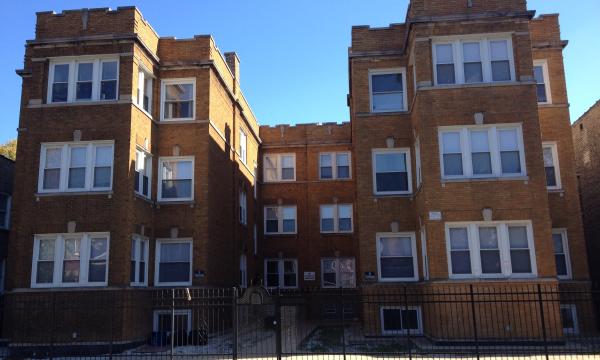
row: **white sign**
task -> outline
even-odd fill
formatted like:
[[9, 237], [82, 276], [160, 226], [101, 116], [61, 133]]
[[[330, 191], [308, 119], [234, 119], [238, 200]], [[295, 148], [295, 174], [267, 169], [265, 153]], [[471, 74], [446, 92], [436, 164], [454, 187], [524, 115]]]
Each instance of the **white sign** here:
[[304, 280], [307, 281], [315, 281], [316, 275], [316, 273], [314, 272], [304, 272]]

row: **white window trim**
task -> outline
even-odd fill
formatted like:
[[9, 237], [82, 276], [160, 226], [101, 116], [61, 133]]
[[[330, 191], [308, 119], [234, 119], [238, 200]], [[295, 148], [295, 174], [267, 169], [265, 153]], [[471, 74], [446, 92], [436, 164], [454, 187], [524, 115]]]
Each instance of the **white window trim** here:
[[[148, 286], [148, 280], [149, 258], [149, 240], [147, 237], [136, 234], [132, 235], [132, 241], [135, 241], [136, 250], [135, 266], [134, 270], [135, 272], [134, 277], [135, 281], [129, 283], [132, 286], [140, 286], [144, 287]], [[145, 268], [144, 281], [142, 282], [138, 281], [139, 277], [140, 249], [140, 243], [145, 243], [144, 259], [146, 264]]]
[[[516, 81], [515, 68], [514, 53], [511, 34], [502, 33], [496, 34], [475, 34], [460, 36], [452, 36], [436, 37], [432, 39], [432, 62], [434, 74], [434, 84], [438, 87], [451, 87], [459, 85], [469, 85], [469, 86], [493, 83], [510, 83]], [[464, 42], [480, 42], [480, 57], [482, 66], [483, 82], [477, 83], [465, 83], [464, 68], [464, 60], [462, 46]], [[506, 39], [511, 79], [507, 81], [492, 81], [491, 55], [491, 49], [489, 45], [489, 41], [497, 41]], [[455, 75], [455, 83], [451, 84], [439, 84], [437, 70], [437, 51], [436, 46], [447, 44], [452, 45], [453, 53], [453, 60]]]
[[[172, 310], [167, 309], [165, 310], [153, 310], [153, 331], [156, 332], [160, 331], [158, 321], [159, 315], [172, 315]], [[175, 309], [174, 312], [175, 315], [187, 315], [187, 332], [192, 331], [192, 309]]]
[[244, 130], [240, 128], [239, 133], [239, 143], [238, 156], [243, 164], [247, 165], [247, 135], [245, 131]]
[[[446, 126], [438, 128], [438, 139], [440, 162], [440, 173], [443, 180], [462, 179], [519, 178], [527, 176], [522, 127], [521, 123], [516, 124], [473, 125], [465, 126]], [[517, 132], [518, 147], [520, 160], [521, 173], [502, 173], [502, 168], [498, 136], [498, 130], [511, 130], [516, 128]], [[490, 151], [492, 170], [492, 174], [473, 174], [472, 165], [472, 155], [471, 150], [470, 131], [483, 131], [488, 130], [488, 142]], [[444, 172], [444, 165], [443, 134], [450, 132], [460, 132], [460, 140], [463, 170], [463, 175], [446, 175]]]
[[[542, 67], [542, 69], [546, 94], [546, 102], [538, 102], [538, 104], [543, 105], [548, 105], [553, 103], [552, 100], [550, 80], [548, 67], [548, 63], [547, 59], [541, 59], [537, 60], [533, 60], [533, 67], [540, 66]], [[537, 81], [536, 84], [537, 86]]]
[[[92, 233], [42, 234], [35, 234], [34, 238], [32, 262], [31, 283], [31, 288], [57, 288], [96, 287], [108, 286], [108, 279], [110, 260], [110, 233], [106, 232], [94, 232]], [[105, 275], [105, 281], [101, 282], [88, 282], [89, 261], [91, 238], [106, 238], [107, 242], [107, 251]], [[76, 283], [63, 283], [62, 279], [64, 263], [64, 244], [65, 238], [79, 238], [81, 242], [80, 249], [80, 256], [79, 260], [80, 264], [80, 281]], [[53, 283], [37, 283], [37, 268], [39, 256], [39, 244], [40, 240], [55, 240], [54, 254]]]
[[[296, 181], [296, 153], [271, 153], [269, 154], [264, 154], [263, 157], [263, 182], [267, 183], [288, 182], [292, 182]], [[281, 158], [286, 156], [292, 156], [294, 160], [294, 174], [293, 179], [282, 179], [282, 163]], [[268, 180], [266, 176], [266, 169], [264, 165], [267, 162], [264, 160], [268, 157], [277, 157], [277, 165], [276, 169], [277, 179], [275, 180]]]
[[0, 193], [2, 195], [6, 195], [7, 199], [6, 208], [6, 214], [4, 219], [0, 219], [0, 229], [9, 230], [10, 228], [11, 207], [12, 197], [10, 194], [6, 193]]
[[554, 141], [550, 142], [542, 142], [542, 149], [548, 147], [552, 149], [553, 164], [555, 172], [556, 182], [556, 186], [547, 186], [547, 190], [558, 190], [562, 189], [562, 186], [559, 161], [557, 146], [558, 148], [557, 142]]
[[[178, 238], [174, 239], [168, 238], [156, 238], [155, 257], [155, 267], [154, 282], [154, 286], [192, 286], [193, 262], [193, 238]], [[189, 281], [175, 282], [160, 282], [159, 279], [160, 256], [161, 258], [160, 246], [166, 243], [186, 243], [190, 244], [190, 262]]]
[[418, 329], [411, 329], [410, 332], [411, 335], [423, 335], [422, 311], [420, 306], [407, 306], [391, 305], [389, 306], [380, 306], [380, 327], [382, 335], [386, 336], [403, 335], [408, 334], [408, 329], [398, 331], [394, 330], [386, 331], [384, 328], [384, 310], [399, 310], [400, 312], [403, 310], [416, 310], [417, 314], [417, 321]]
[[[353, 233], [354, 228], [353, 209], [353, 204], [349, 203], [343, 203], [338, 204], [321, 204], [319, 207], [320, 219], [319, 223], [320, 227], [320, 231], [322, 234], [335, 233]], [[351, 228], [347, 231], [343, 231], [339, 230], [339, 206], [350, 206], [351, 212], [351, 218], [350, 216], [351, 224]], [[333, 231], [324, 231], [322, 227], [323, 213], [322, 208], [325, 206], [329, 206], [333, 207], [333, 215], [334, 227]]]
[[[384, 233], [376, 233], [376, 251], [378, 279], [379, 282], [415, 282], [419, 280], [418, 263], [416, 245], [416, 236], [414, 232], [388, 232]], [[380, 258], [381, 249], [380, 240], [383, 238], [390, 238], [392, 237], [410, 237], [411, 241], [411, 246], [413, 262], [413, 270], [414, 276], [412, 277], [393, 278], [387, 277], [382, 277], [381, 264], [381, 256]]]
[[[102, 55], [98, 56], [89, 56], [67, 57], [52, 58], [49, 63], [49, 67], [46, 104], [82, 103], [97, 101], [106, 102], [115, 101], [119, 101], [119, 91], [120, 63], [119, 56], [115, 55]], [[116, 94], [115, 99], [100, 99], [100, 94], [102, 77], [101, 66], [103, 62], [112, 62], [117, 61], [116, 88]], [[79, 63], [93, 63], [92, 88], [92, 95], [91, 99], [85, 99], [77, 100], [76, 97], [77, 72]], [[56, 65], [62, 65], [67, 63], [69, 66], [67, 101], [61, 102], [52, 102], [54, 76], [54, 69]]]
[[152, 159], [153, 157], [151, 153], [140, 147], [136, 147], [136, 157], [135, 163], [136, 169], [138, 165], [137, 162], [137, 154], [138, 152], [143, 154], [144, 162], [144, 168], [146, 171], [146, 160], [150, 159], [150, 166], [148, 170], [148, 194], [146, 195], [143, 194], [143, 175], [139, 179], [138, 187], [139, 191], [134, 191], [134, 193], [145, 198], [150, 199], [152, 198], [152, 174], [153, 176], [152, 169], [152, 163], [153, 163]]
[[239, 220], [240, 224], [245, 225], [247, 225], [247, 195], [245, 191], [240, 189], [239, 196], [239, 212], [240, 210], [239, 216]]
[[[495, 221], [487, 222], [483, 221], [469, 222], [449, 222], [445, 223], [445, 231], [447, 263], [449, 278], [452, 279], [528, 279], [537, 277], [537, 268], [535, 242], [531, 220], [516, 220], [514, 221]], [[509, 238], [508, 239], [508, 226], [522, 226], [526, 227], [531, 266], [532, 272], [528, 274], [512, 273]], [[501, 267], [501, 273], [497, 274], [483, 274], [481, 270], [481, 263], [478, 227], [496, 227], [498, 238], [498, 248], [500, 253]], [[471, 267], [471, 274], [453, 274], [452, 269], [451, 257], [450, 228], [466, 228], [467, 230]]]
[[[340, 180], [348, 180], [352, 179], [352, 167], [351, 152], [347, 151], [342, 151], [338, 152], [321, 152], [318, 154], [319, 164], [319, 180], [327, 181]], [[337, 160], [338, 154], [346, 154], [348, 158], [349, 176], [346, 178], [338, 178], [337, 164]], [[332, 166], [331, 164], [332, 170], [332, 178], [323, 178], [321, 172], [322, 165], [321, 160], [321, 155], [329, 155], [331, 158]]]
[[[286, 289], [295, 289], [299, 287], [298, 278], [299, 269], [298, 266], [298, 260], [295, 258], [264, 258], [264, 281], [265, 287], [273, 289], [275, 288]], [[296, 286], [284, 286], [284, 261], [293, 261], [295, 265], [296, 274]], [[267, 262], [278, 261], [278, 274], [279, 278], [278, 280], [279, 286], [277, 287], [272, 286], [268, 286], [267, 279]]]
[[[568, 238], [567, 229], [565, 228], [556, 228], [552, 230], [552, 234], [560, 234], [561, 236], [563, 249], [565, 256], [567, 275], [557, 275], [557, 278], [561, 280], [568, 280], [572, 279], [572, 265], [570, 255], [570, 251]], [[552, 253], [555, 254], [555, 252]]]
[[[573, 328], [564, 328], [562, 329], [564, 334], [568, 334], [575, 335], [579, 334], [579, 324], [577, 316], [577, 308], [576, 304], [560, 304], [560, 309], [568, 309], [571, 313], [573, 320]], [[562, 322], [562, 317], [561, 319], [561, 324]]]
[[[137, 86], [138, 92], [136, 95], [135, 103], [139, 109], [151, 118], [152, 118], [153, 98], [153, 92], [155, 76], [145, 66], [139, 65], [138, 68], [138, 82]], [[144, 95], [146, 95], [145, 80], [150, 79], [150, 91], [148, 95], [148, 110], [144, 109], [144, 102], [143, 104]], [[139, 75], [142, 72], [144, 77], [144, 81], [145, 82], [141, 83]]]
[[[196, 95], [196, 78], [171, 78], [167, 79], [163, 79], [161, 82], [160, 109], [160, 121], [168, 122], [171, 121], [191, 121], [195, 120], [196, 116], [196, 106], [197, 102]], [[166, 85], [178, 85], [181, 84], [192, 84], [192, 116], [184, 118], [164, 118], [164, 112], [166, 96], [166, 90], [165, 92]]]
[[[353, 257], [326, 257], [321, 259], [321, 287], [324, 288], [346, 288], [344, 289], [356, 288], [356, 259]], [[353, 277], [354, 286], [341, 286], [341, 274], [339, 266], [339, 260], [349, 260], [350, 258], [353, 262], [354, 266], [354, 273], [353, 271], [354, 279]], [[329, 286], [325, 285], [323, 266], [324, 261], [337, 261], [337, 267], [335, 272], [336, 276], [336, 286]]]
[[[114, 175], [114, 141], [95, 141], [77, 142], [55, 143], [42, 143], [40, 149], [40, 159], [38, 179], [38, 193], [58, 193], [81, 192], [96, 192], [111, 191]], [[75, 147], [87, 147], [86, 157], [85, 188], [68, 189], [68, 175], [70, 160], [70, 148]], [[93, 181], [96, 153], [94, 148], [109, 145], [112, 147], [113, 158], [111, 164], [110, 187], [93, 187]], [[59, 184], [59, 189], [44, 189], [44, 173], [46, 162], [46, 149], [61, 149], [61, 162]]]
[[[297, 205], [265, 205], [263, 210], [264, 216], [264, 235], [290, 235], [297, 234], [298, 226], [298, 220]], [[283, 208], [287, 207], [294, 208], [295, 210], [295, 230], [292, 232], [283, 232]], [[267, 232], [267, 208], [277, 208], [278, 224], [278, 232]]]
[[[194, 201], [195, 173], [195, 156], [171, 156], [169, 157], [159, 157], [158, 162], [158, 186], [157, 193], [158, 201], [163, 202], [171, 202]], [[191, 161], [192, 165], [191, 191], [191, 196], [188, 198], [162, 198], [162, 178], [163, 174], [162, 169], [163, 163], [166, 161]]]
[[[406, 112], [408, 108], [407, 100], [406, 67], [401, 67], [399, 68], [375, 69], [369, 69], [369, 86], [370, 108], [370, 113], [377, 113], [400, 112]], [[372, 77], [374, 75], [385, 75], [388, 74], [402, 74], [402, 87], [403, 103], [401, 109], [381, 110], [374, 110], [373, 96]]]
[[[372, 172], [373, 190], [373, 194], [378, 195], [408, 195], [413, 193], [412, 175], [411, 162], [411, 152], [410, 148], [383, 148], [379, 149], [372, 149]], [[386, 153], [401, 153], [405, 154], [405, 159], [407, 174], [407, 179], [408, 187], [407, 191], [377, 191], [377, 182], [376, 177], [377, 173], [376, 168], [376, 154], [384, 154]]]

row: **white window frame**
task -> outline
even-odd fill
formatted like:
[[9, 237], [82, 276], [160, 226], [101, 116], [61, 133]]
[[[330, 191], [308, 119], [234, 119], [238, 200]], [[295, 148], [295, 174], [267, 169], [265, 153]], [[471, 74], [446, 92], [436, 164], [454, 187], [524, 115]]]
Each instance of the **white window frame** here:
[[[157, 193], [158, 201], [163, 202], [171, 202], [194, 201], [195, 173], [195, 156], [170, 156], [168, 157], [159, 157], [158, 162], [158, 186]], [[163, 173], [162, 168], [165, 161], [169, 162], [176, 161], [176, 162], [183, 161], [191, 161], [192, 165], [191, 191], [191, 196], [187, 198], [162, 198], [162, 181]]]
[[6, 196], [6, 213], [4, 219], [0, 219], [0, 229], [10, 230], [10, 225], [11, 205], [12, 197], [9, 193], [0, 192], [0, 195], [2, 195]]
[[[322, 234], [333, 233], [353, 233], [354, 228], [353, 209], [353, 204], [349, 203], [345, 203], [341, 204], [321, 204], [319, 207], [320, 220], [319, 223], [320, 227], [320, 231]], [[351, 222], [351, 228], [347, 231], [343, 231], [339, 230], [339, 206], [350, 206], [351, 216], [350, 218]], [[323, 213], [323, 207], [327, 207], [333, 207], [333, 215], [334, 227], [333, 231], [324, 231], [322, 227]]]
[[[196, 116], [196, 106], [197, 102], [196, 95], [196, 78], [171, 78], [167, 79], [163, 79], [161, 82], [160, 109], [160, 121], [168, 122], [171, 121], [191, 121], [195, 120]], [[167, 85], [181, 85], [184, 84], [192, 84], [192, 116], [184, 118], [164, 118], [164, 112], [166, 96], [166, 89], [165, 91]]]
[[[286, 289], [295, 289], [299, 287], [299, 281], [298, 272], [299, 274], [298, 260], [295, 258], [264, 258], [264, 281], [265, 287], [273, 289], [275, 288]], [[284, 265], [285, 261], [290, 261], [294, 262], [295, 266], [296, 274], [295, 272], [296, 278], [296, 286], [285, 286], [284, 279]], [[278, 281], [279, 287], [269, 286], [267, 280], [267, 262], [273, 262], [278, 261]]]
[[[119, 101], [119, 95], [120, 61], [118, 55], [102, 55], [100, 56], [90, 56], [64, 57], [52, 58], [49, 63], [49, 69], [47, 89], [47, 97], [46, 102], [49, 104], [82, 103], [94, 101]], [[86, 99], [76, 100], [76, 90], [78, 66], [79, 63], [93, 63], [92, 86], [92, 94], [91, 99]], [[100, 99], [102, 70], [101, 67], [103, 62], [113, 62], [117, 62], [116, 87], [115, 99]], [[52, 102], [55, 66], [64, 64], [69, 64], [67, 101]]]
[[[418, 264], [416, 242], [416, 236], [414, 232], [387, 232], [383, 233], [376, 233], [376, 251], [378, 279], [379, 282], [417, 282], [419, 279]], [[383, 238], [393, 238], [396, 237], [409, 237], [411, 240], [411, 246], [413, 262], [413, 277], [405, 277], [397, 278], [383, 277], [381, 269], [381, 259], [380, 255], [381, 251], [381, 247], [380, 240]]]
[[240, 127], [239, 134], [239, 144], [238, 155], [243, 164], [247, 165], [247, 137], [246, 132], [242, 129]]
[[[469, 222], [449, 222], [445, 223], [445, 236], [448, 273], [450, 279], [528, 279], [537, 277], [537, 268], [535, 244], [532, 223], [530, 220], [517, 220], [513, 221], [493, 221], [487, 222], [483, 221]], [[481, 260], [479, 239], [479, 235], [478, 231], [479, 227], [495, 227], [497, 232], [501, 266], [501, 273], [497, 274], [483, 274], [481, 268]], [[526, 228], [529, 254], [532, 273], [512, 273], [512, 270], [508, 229], [509, 226], [522, 226]], [[471, 274], [453, 274], [452, 270], [451, 255], [450, 228], [466, 228], [467, 232], [470, 256], [471, 268]]]
[[[321, 152], [318, 154], [319, 164], [319, 180], [327, 181], [338, 180], [348, 180], [352, 179], [352, 167], [351, 152], [347, 151], [342, 151], [338, 152]], [[346, 154], [348, 158], [349, 176], [346, 178], [338, 178], [338, 164], [337, 158], [339, 154]], [[321, 156], [328, 155], [331, 157], [332, 177], [330, 178], [322, 178], [321, 167], [322, 169]]]
[[[556, 228], [552, 230], [552, 234], [560, 234], [561, 236], [562, 244], [566, 263], [567, 275], [558, 275], [557, 273], [557, 278], [561, 280], [568, 280], [572, 279], [572, 265], [570, 255], [570, 251], [568, 238], [567, 229], [565, 228]], [[556, 255], [554, 248], [553, 250], [553, 254]]]
[[[476, 34], [464, 36], [456, 36], [436, 37], [432, 39], [432, 61], [434, 73], [434, 82], [435, 86], [444, 87], [450, 87], [458, 85], [478, 85], [490, 83], [508, 83], [516, 81], [515, 68], [514, 53], [511, 34], [502, 33], [496, 34]], [[489, 45], [491, 41], [500, 41], [505, 39], [507, 42], [508, 57], [511, 79], [507, 81], [492, 81], [491, 54], [491, 48]], [[482, 67], [483, 78], [483, 82], [479, 83], [465, 83], [464, 67], [463, 43], [472, 43], [479, 42], [480, 46], [480, 55]], [[455, 83], [451, 84], [439, 84], [437, 70], [437, 45], [452, 45], [454, 70], [455, 72]]]
[[159, 315], [166, 315], [171, 316], [174, 312], [174, 315], [187, 315], [187, 333], [192, 331], [192, 309], [176, 309], [174, 310], [166, 309], [163, 310], [153, 310], [153, 332], [157, 332], [162, 329], [159, 329], [159, 323], [158, 321]]
[[[372, 172], [373, 190], [373, 194], [378, 195], [409, 195], [413, 193], [412, 175], [412, 171], [411, 166], [412, 166], [411, 153], [411, 148], [381, 148], [379, 149], [372, 149]], [[385, 154], [387, 153], [396, 153], [405, 154], [405, 162], [407, 174], [407, 181], [408, 187], [406, 191], [377, 191], [377, 177], [376, 164], [376, 155], [381, 154]]]
[[552, 152], [553, 161], [553, 165], [555, 172], [556, 182], [556, 186], [547, 186], [547, 190], [558, 190], [562, 189], [562, 185], [561, 178], [559, 160], [558, 152], [557, 148], [558, 148], [557, 142], [551, 141], [553, 142], [542, 142], [542, 149], [547, 148], [551, 148]]
[[[392, 330], [388, 331], [384, 329], [384, 310], [396, 310], [400, 311], [400, 314], [402, 310], [416, 310], [417, 316], [417, 320], [418, 330], [411, 329], [410, 332], [411, 335], [422, 335], [423, 333], [422, 310], [420, 306], [413, 306], [387, 305], [385, 306], [380, 306], [380, 324], [381, 334], [385, 336], [405, 335], [409, 333], [409, 329], [398, 330]], [[400, 316], [402, 323], [402, 314]]]
[[[369, 87], [370, 109], [370, 113], [377, 113], [400, 112], [406, 112], [408, 108], [407, 99], [407, 86], [406, 82], [407, 80], [405, 67], [401, 67], [399, 68], [375, 69], [369, 69]], [[403, 100], [402, 107], [397, 109], [383, 110], [374, 110], [373, 94], [372, 79], [373, 75], [388, 75], [390, 74], [402, 74], [402, 94]]]
[[[297, 234], [298, 226], [298, 220], [297, 205], [265, 205], [263, 210], [264, 216], [264, 235], [290, 235]], [[294, 208], [295, 214], [295, 230], [292, 232], [283, 232], [283, 208]], [[278, 224], [278, 232], [267, 232], [267, 208], [277, 208]]]
[[[326, 257], [321, 259], [321, 288], [356, 288], [356, 259], [353, 257]], [[353, 286], [341, 286], [341, 274], [339, 264], [339, 260], [352, 260], [354, 268], [353, 277]], [[325, 285], [324, 275], [325, 275], [324, 269], [323, 265], [324, 261], [337, 261], [336, 266], [335, 272], [336, 276], [336, 286], [329, 286]]]
[[[152, 158], [153, 158], [152, 154], [145, 150], [137, 146], [136, 150], [135, 167], [138, 168], [138, 155], [141, 156], [144, 162], [144, 171], [147, 171], [148, 175], [148, 194], [143, 194], [143, 175], [139, 177], [138, 188], [137, 192], [134, 188], [134, 193], [145, 198], [150, 199], [152, 198]], [[148, 168], [147, 165], [151, 165]]]
[[[546, 102], [538, 102], [538, 104], [545, 105], [552, 104], [552, 100], [550, 80], [548, 66], [548, 60], [544, 59], [533, 60], [533, 66], [534, 68], [538, 66], [542, 67], [542, 71], [543, 75], [546, 94]], [[536, 80], [536, 85], [540, 85], [539, 84]], [[537, 88], [536, 90], [536, 98], [537, 96]]]
[[[152, 118], [152, 112], [153, 90], [155, 76], [151, 72], [144, 67], [140, 65], [138, 68], [138, 79], [136, 99], [136, 105], [145, 113]], [[144, 98], [147, 94], [148, 98], [148, 109], [144, 109]], [[146, 80], [148, 80], [150, 89], [146, 89]], [[149, 92], [146, 90], [150, 90]]]
[[[577, 316], [577, 308], [576, 304], [560, 304], [559, 307], [560, 310], [564, 309], [568, 309], [571, 313], [571, 315], [573, 319], [573, 328], [564, 328], [562, 329], [564, 334], [576, 335], [579, 334], [579, 324]], [[561, 327], [562, 325], [562, 312], [561, 315]]]
[[[438, 138], [440, 162], [440, 172], [442, 180], [463, 179], [507, 178], [521, 178], [527, 176], [526, 164], [523, 138], [522, 123], [514, 124], [475, 125], [465, 126], [444, 126], [438, 128]], [[472, 163], [472, 157], [470, 135], [470, 131], [485, 131], [488, 130], [488, 142], [491, 160], [492, 170], [492, 174], [473, 174]], [[499, 130], [512, 130], [517, 130], [517, 141], [519, 153], [521, 173], [502, 173], [501, 154], [499, 146]], [[444, 164], [443, 133], [460, 132], [460, 140], [463, 175], [446, 175], [444, 172]]]
[[[192, 238], [158, 238], [156, 239], [155, 256], [155, 265], [154, 282], [154, 286], [160, 287], [167, 286], [192, 286], [193, 264], [194, 250]], [[163, 244], [172, 244], [175, 243], [186, 243], [190, 245], [190, 260], [189, 281], [173, 282], [160, 282], [159, 277], [160, 270], [161, 252], [160, 246]]]
[[239, 195], [239, 220], [240, 224], [245, 225], [247, 225], [247, 195], [245, 190], [241, 189], [240, 188]]
[[[67, 288], [80, 287], [104, 287], [108, 285], [108, 278], [110, 262], [110, 233], [106, 232], [95, 232], [91, 233], [72, 233], [50, 234], [35, 234], [34, 239], [32, 260], [31, 283], [31, 288], [58, 288], [63, 287]], [[105, 238], [107, 241], [107, 247], [105, 277], [105, 281], [101, 282], [89, 282], [88, 279], [89, 274], [90, 248], [92, 238]], [[80, 275], [79, 282], [68, 283], [64, 283], [62, 279], [64, 263], [64, 248], [65, 238], [71, 239], [76, 238], [80, 239], [80, 245], [79, 268]], [[53, 283], [37, 283], [37, 271], [39, 256], [39, 246], [40, 240], [55, 240], [54, 252]]]
[[[263, 182], [269, 183], [282, 182], [291, 182], [296, 181], [296, 153], [272, 153], [268, 154], [263, 154]], [[294, 160], [294, 175], [293, 179], [282, 179], [282, 163], [281, 158], [287, 156], [292, 156]], [[277, 164], [276, 168], [277, 178], [276, 180], [268, 180], [266, 174], [266, 169], [264, 165], [267, 157], [275, 157], [277, 160]]]
[[[40, 151], [40, 161], [38, 179], [38, 193], [58, 193], [81, 192], [98, 192], [111, 191], [114, 177], [114, 141], [98, 141], [55, 143], [42, 143]], [[68, 184], [68, 180], [70, 160], [70, 148], [83, 147], [87, 148], [86, 157], [85, 184], [84, 188], [69, 189]], [[111, 164], [110, 187], [94, 187], [93, 184], [96, 153], [95, 148], [105, 146], [111, 146], [113, 155]], [[44, 189], [44, 173], [46, 162], [46, 149], [61, 149], [61, 162], [59, 184], [59, 189]]]
[[[129, 283], [132, 286], [140, 286], [144, 287], [148, 286], [148, 280], [149, 258], [149, 240], [147, 237], [136, 234], [132, 235], [132, 241], [135, 245], [135, 258], [130, 260], [135, 262], [134, 273], [134, 277], [135, 281]], [[139, 271], [139, 264], [141, 261], [141, 250], [140, 252], [141, 243], [145, 244], [144, 248], [145, 270], [144, 277], [144, 281], [140, 282], [139, 280], [140, 276]]]

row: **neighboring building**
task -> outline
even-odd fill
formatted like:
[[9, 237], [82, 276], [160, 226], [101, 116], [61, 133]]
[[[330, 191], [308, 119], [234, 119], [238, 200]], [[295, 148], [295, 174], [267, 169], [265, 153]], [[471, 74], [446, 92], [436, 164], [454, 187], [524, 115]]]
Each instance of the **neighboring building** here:
[[[557, 14], [534, 18], [523, 0], [482, 1], [412, 0], [405, 23], [384, 28], [354, 27], [349, 55], [350, 123], [259, 127], [239, 88], [239, 61], [234, 52], [222, 56], [210, 35], [181, 40], [158, 37], [136, 8], [74, 10], [61, 13], [38, 13], [35, 39], [27, 42], [23, 80], [14, 216], [9, 262], [11, 299], [47, 301], [47, 294], [66, 294], [73, 303], [92, 301], [113, 290], [121, 298], [144, 300], [142, 287], [194, 287], [262, 284], [269, 288], [360, 287], [365, 294], [383, 294], [408, 284], [416, 291], [481, 286], [492, 289], [524, 289], [540, 284], [555, 288], [588, 285], [588, 272], [574, 168], [562, 55], [566, 42], [561, 40]], [[363, 308], [364, 318], [378, 321], [367, 326], [376, 335], [406, 331], [395, 320], [407, 312], [419, 322], [419, 332], [437, 338], [460, 336], [429, 325], [436, 319], [470, 315], [413, 307]], [[146, 306], [122, 313], [115, 336], [124, 341], [141, 341], [152, 324]], [[481, 338], [531, 336], [523, 323], [507, 334], [481, 334]], [[107, 315], [100, 312], [84, 319], [92, 325]], [[25, 342], [33, 338], [32, 330], [12, 337]], [[72, 333], [55, 333], [56, 341], [68, 341]], [[560, 321], [560, 307], [555, 307], [549, 321]]]
[[[600, 237], [600, 190], [598, 186], [600, 179], [600, 101], [595, 104], [572, 125], [572, 133], [575, 150], [576, 169], [579, 186], [580, 197], [583, 216], [583, 221], [587, 244], [589, 257], [593, 259], [600, 255], [600, 245], [598, 240]], [[591, 276], [595, 283], [600, 281], [600, 264], [591, 260], [590, 265]]]
[[11, 218], [10, 220], [13, 188], [15, 162], [7, 157], [0, 155], [0, 292], [4, 291], [6, 267], [6, 262], [8, 249], [9, 233], [11, 225]]

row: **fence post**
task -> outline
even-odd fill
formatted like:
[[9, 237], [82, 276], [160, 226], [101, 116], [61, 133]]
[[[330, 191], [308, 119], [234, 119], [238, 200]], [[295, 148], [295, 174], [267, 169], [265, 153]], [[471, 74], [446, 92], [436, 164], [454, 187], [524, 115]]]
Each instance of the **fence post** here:
[[547, 341], [547, 334], [546, 330], [545, 317], [543, 305], [543, 300], [541, 288], [541, 284], [537, 284], [538, 300], [540, 312], [540, 317], [541, 321], [543, 338], [543, 342], [545, 358], [548, 360], [549, 358], [548, 346]]
[[476, 355], [477, 359], [480, 359], [479, 344], [476, 315], [475, 304], [473, 288], [472, 284], [469, 285], [470, 293], [470, 299], [471, 307], [472, 319], [473, 331], [475, 343]]
[[344, 289], [342, 285], [341, 288], [341, 320], [342, 334], [342, 338], [343, 344], [342, 342], [343, 354], [343, 359], [346, 360], [346, 348], [345, 327], [345, 322], [344, 301]]
[[276, 344], [277, 360], [281, 360], [282, 356], [282, 337], [281, 316], [280, 295], [277, 289], [275, 299], [275, 310], [276, 340]]
[[[406, 327], [407, 332], [407, 336], [406, 341], [408, 349], [409, 355], [409, 359], [412, 359], [412, 347], [410, 335], [410, 323], [408, 327]], [[409, 314], [408, 313], [408, 302], [407, 287], [405, 284], [404, 289], [404, 307], [405, 313]], [[402, 309], [400, 312], [401, 323], [403, 322], [402, 315]], [[418, 317], [417, 320], [418, 322]]]
[[232, 316], [233, 334], [232, 357], [234, 360], [238, 358], [238, 320], [237, 297], [237, 288], [233, 286], [232, 297]]
[[170, 355], [170, 359], [172, 360], [173, 359], [175, 331], [175, 290], [173, 287], [172, 292], [171, 313], [171, 328]]

